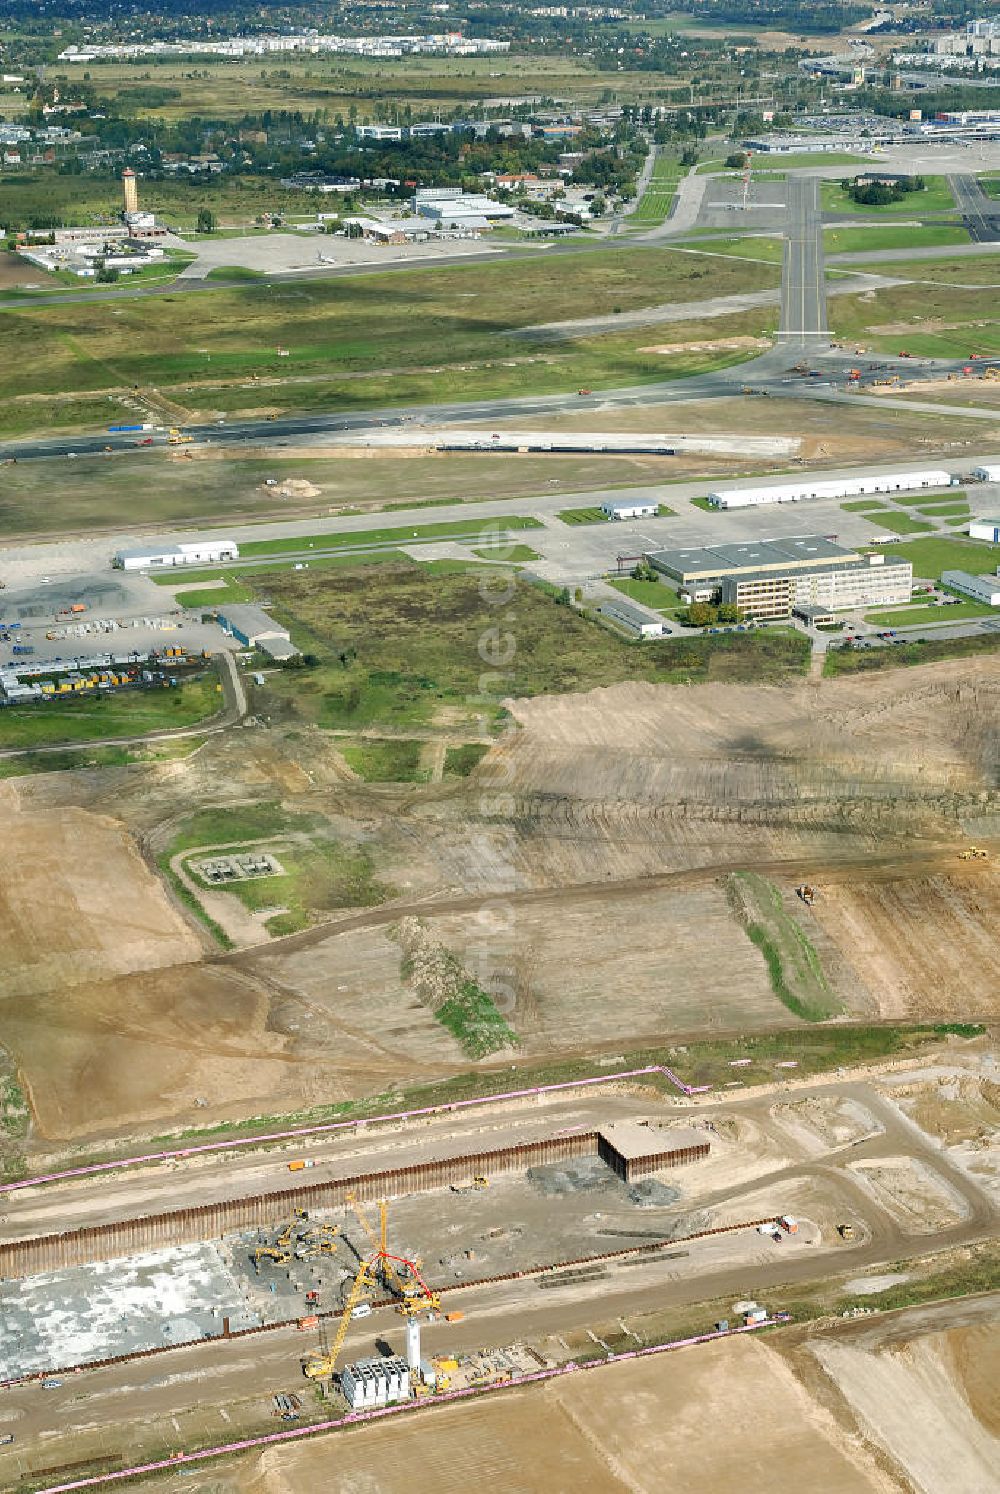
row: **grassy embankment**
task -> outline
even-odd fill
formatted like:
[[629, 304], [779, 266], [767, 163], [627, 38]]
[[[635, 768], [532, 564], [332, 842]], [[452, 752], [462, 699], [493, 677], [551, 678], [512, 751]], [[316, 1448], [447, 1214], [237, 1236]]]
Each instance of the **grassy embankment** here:
[[[778, 286], [778, 267], [735, 260], [704, 261], [669, 249], [635, 247], [476, 265], [449, 265], [334, 280], [235, 288], [200, 293], [191, 314], [178, 313], [181, 293], [118, 301], [114, 319], [88, 301], [50, 308], [18, 304], [0, 311], [0, 329], [7, 355], [0, 373], [0, 434], [113, 424], [138, 384], [190, 410], [226, 413], [242, 410], [372, 409], [380, 406], [572, 390], [677, 378], [741, 361], [746, 350], [712, 345], [666, 357], [650, 350], [648, 328], [637, 328], [541, 347], [514, 335], [525, 326], [578, 316], [582, 304], [594, 315]], [[775, 308], [762, 308], [736, 316], [675, 324], [670, 343], [715, 342], [735, 335], [757, 335], [775, 325]]]
[[[615, 1062], [607, 1069], [630, 1070], [655, 1065], [669, 1065], [686, 1083], [724, 1085], [733, 1081], [733, 1059], [750, 1059], [736, 1072], [747, 1089], [787, 1077], [790, 1062], [801, 1078], [890, 1059], [917, 1057], [933, 1050], [949, 1037], [973, 1039], [987, 1030], [972, 1024], [836, 1024], [803, 1026], [733, 1039], [709, 1039], [684, 1042], [683, 1051], [667, 1046], [615, 1052]], [[223, 1139], [264, 1134], [280, 1126], [318, 1123], [340, 1118], [362, 1119], [378, 1114], [505, 1092], [509, 1089], [564, 1082], [592, 1076], [600, 1063], [600, 1054], [557, 1059], [543, 1064], [527, 1061], [512, 1074], [509, 1060], [496, 1068], [458, 1074], [436, 1082], [383, 1092], [361, 1099], [340, 1101], [301, 1111], [183, 1129], [150, 1138], [149, 1150], [179, 1141]], [[672, 1096], [677, 1093], [666, 1077], [654, 1074], [642, 1079], [643, 1085]], [[95, 1153], [82, 1149], [72, 1160], [75, 1165], [114, 1158], [114, 1148]]]
[[864, 649], [830, 649], [825, 656], [823, 672], [826, 677], [855, 673], [969, 657], [994, 652], [1000, 647], [1000, 635], [990, 634], [929, 641], [914, 642], [896, 646]]

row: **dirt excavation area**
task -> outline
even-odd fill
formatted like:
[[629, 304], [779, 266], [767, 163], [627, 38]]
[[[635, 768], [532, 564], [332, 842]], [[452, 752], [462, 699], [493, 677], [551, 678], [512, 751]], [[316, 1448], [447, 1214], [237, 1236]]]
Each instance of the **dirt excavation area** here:
[[[580, 694], [510, 701], [513, 722], [470, 773], [434, 783], [365, 782], [348, 769], [339, 738], [293, 720], [217, 736], [189, 757], [161, 764], [37, 774], [0, 784], [0, 825], [13, 869], [0, 894], [4, 955], [0, 1032], [35, 1108], [29, 1147], [53, 1154], [74, 1139], [292, 1111], [431, 1081], [472, 1065], [578, 1054], [589, 1058], [702, 1035], [745, 1033], [844, 1015], [967, 1019], [996, 1016], [1000, 954], [988, 938], [1000, 892], [999, 860], [961, 861], [968, 840], [1000, 848], [1000, 809], [994, 785], [996, 720], [1000, 719], [1000, 659], [985, 658], [850, 679], [769, 686], [624, 684]], [[163, 871], [175, 849], [232, 840], [277, 854], [285, 874], [257, 900], [281, 905], [296, 932], [227, 953]], [[415, 920], [445, 969], [454, 1004], [429, 999], [398, 936], [402, 919]], [[850, 1116], [809, 1118], [819, 1135], [855, 1124]], [[811, 909], [794, 894], [803, 879], [818, 889]], [[735, 894], [752, 873], [753, 898]]]
[[905, 1313], [900, 1318], [816, 1338], [810, 1350], [838, 1390], [866, 1440], [888, 1458], [918, 1494], [983, 1494], [997, 1487], [997, 1471], [1000, 1466], [1000, 1402], [996, 1394], [1000, 1364], [1000, 1328], [997, 1297]]
[[576, 1489], [602, 1494], [661, 1494], [665, 1486], [700, 1487], [718, 1494], [746, 1494], [782, 1486], [821, 1490], [826, 1494], [871, 1494], [900, 1487], [884, 1477], [859, 1438], [845, 1438], [831, 1415], [805, 1391], [778, 1354], [762, 1342], [740, 1339], [574, 1374], [539, 1387], [512, 1391], [485, 1401], [434, 1410], [432, 1428], [423, 1415], [413, 1415], [302, 1445], [266, 1451], [213, 1471], [211, 1485], [199, 1474], [183, 1480], [188, 1490], [213, 1488], [223, 1494], [303, 1494], [322, 1485], [339, 1494], [462, 1494], [474, 1481], [515, 1494]]

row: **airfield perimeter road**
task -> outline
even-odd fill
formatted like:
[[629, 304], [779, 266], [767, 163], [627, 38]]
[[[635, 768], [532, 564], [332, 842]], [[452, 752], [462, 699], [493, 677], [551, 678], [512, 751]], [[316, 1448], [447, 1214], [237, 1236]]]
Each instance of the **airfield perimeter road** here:
[[819, 203], [819, 182], [813, 177], [788, 176], [786, 187], [786, 206], [789, 220], [784, 239], [780, 331], [779, 335], [787, 348], [789, 344], [798, 344], [807, 350], [811, 339], [828, 339], [828, 331], [823, 246], [823, 226]]
[[971, 238], [976, 243], [1000, 243], [1000, 200], [989, 197], [983, 191], [976, 177], [970, 174], [950, 175], [947, 180]]

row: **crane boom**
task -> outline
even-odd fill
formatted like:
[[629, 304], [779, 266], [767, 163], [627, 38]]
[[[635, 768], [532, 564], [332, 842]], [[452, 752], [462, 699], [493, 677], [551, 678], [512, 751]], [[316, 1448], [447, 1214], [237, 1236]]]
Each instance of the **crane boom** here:
[[348, 1194], [346, 1198], [368, 1238], [373, 1250], [377, 1254], [387, 1285], [394, 1290], [402, 1292], [402, 1285], [392, 1263], [395, 1258], [390, 1255], [387, 1249], [387, 1207], [384, 1200], [379, 1202], [380, 1218], [380, 1233], [377, 1237], [355, 1194]]
[[374, 1262], [367, 1259], [361, 1261], [344, 1308], [333, 1344], [327, 1354], [314, 1356], [303, 1364], [303, 1370], [306, 1377], [312, 1379], [324, 1379], [332, 1376], [347, 1333], [352, 1314], [363, 1293], [374, 1285], [376, 1275]]

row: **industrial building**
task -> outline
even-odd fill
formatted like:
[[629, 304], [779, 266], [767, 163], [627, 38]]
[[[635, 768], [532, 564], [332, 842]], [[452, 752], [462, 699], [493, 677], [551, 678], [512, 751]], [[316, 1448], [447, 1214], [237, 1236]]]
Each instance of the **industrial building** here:
[[410, 1372], [406, 1360], [399, 1356], [365, 1358], [346, 1365], [341, 1373], [341, 1391], [353, 1410], [369, 1409], [408, 1400], [410, 1396]]
[[941, 581], [942, 585], [988, 606], [1000, 606], [1000, 575], [978, 575], [959, 570], [947, 570], [942, 572]]
[[940, 469], [925, 469], [883, 474], [827, 479], [805, 478], [796, 482], [775, 484], [757, 488], [724, 489], [707, 494], [709, 503], [718, 508], [730, 509], [811, 499], [841, 499], [880, 493], [909, 492], [932, 488], [947, 488], [954, 485], [952, 475]]
[[1000, 482], [1000, 465], [994, 464], [985, 464], [975, 468], [973, 472], [973, 477], [980, 481], [987, 482]]
[[515, 208], [480, 194], [469, 194], [453, 188], [419, 189], [411, 200], [411, 209], [415, 215], [441, 223], [446, 227], [488, 227], [491, 221], [511, 221], [515, 216]]
[[996, 518], [980, 518], [972, 520], [968, 529], [969, 538], [984, 540], [995, 544], [1000, 543], [1000, 517]]
[[657, 501], [637, 500], [604, 500], [600, 506], [602, 512], [611, 520], [625, 520], [646, 517], [657, 517], [659, 505]]
[[664, 1169], [682, 1165], [707, 1157], [710, 1150], [710, 1141], [705, 1132], [688, 1128], [661, 1128], [634, 1121], [620, 1121], [601, 1127], [598, 1133], [598, 1153], [602, 1160], [627, 1183]]
[[239, 643], [246, 647], [257, 648], [279, 661], [297, 656], [300, 651], [291, 643], [289, 630], [277, 622], [261, 608], [253, 605], [235, 604], [218, 613], [218, 624]]
[[622, 598], [614, 600], [603, 601], [600, 606], [600, 613], [615, 622], [640, 639], [648, 639], [664, 637], [666, 630], [663, 620], [652, 610]]
[[239, 556], [238, 546], [231, 539], [165, 546], [159, 549], [150, 548], [118, 551], [113, 557], [112, 563], [115, 568], [126, 570], [160, 569], [209, 564], [236, 560]]
[[859, 555], [820, 535], [805, 536], [674, 551], [650, 552], [645, 559], [677, 586], [681, 600], [718, 602], [735, 605], [744, 615], [761, 620], [785, 619], [801, 607], [842, 610], [910, 601], [912, 590], [912, 563], [883, 553]]

